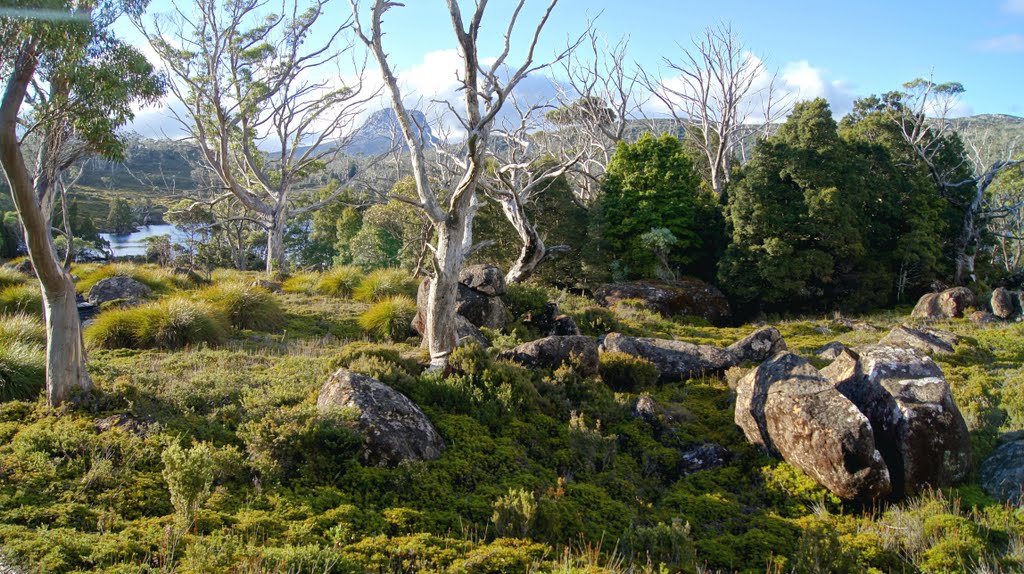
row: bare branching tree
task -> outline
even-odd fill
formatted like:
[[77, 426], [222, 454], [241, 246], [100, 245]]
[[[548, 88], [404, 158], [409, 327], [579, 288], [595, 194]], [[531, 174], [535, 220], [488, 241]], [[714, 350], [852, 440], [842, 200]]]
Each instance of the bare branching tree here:
[[753, 133], [767, 134], [772, 124], [788, 113], [791, 98], [781, 89], [778, 73], [769, 71], [761, 59], [753, 55], [730, 24], [724, 23], [705, 29], [701, 35], [694, 37], [689, 47], [680, 46], [682, 53], [678, 59], [664, 58], [664, 65], [674, 77], [654, 77], [642, 73], [642, 80], [647, 89], [665, 105], [672, 117], [685, 132], [686, 136], [706, 160], [706, 176], [715, 196], [720, 199], [730, 179], [733, 161], [745, 139]]
[[424, 338], [434, 368], [444, 367], [456, 342], [456, 313], [458, 276], [466, 257], [467, 223], [474, 210], [479, 183], [485, 172], [494, 120], [518, 84], [528, 75], [551, 64], [534, 62], [539, 37], [558, 1], [551, 0], [534, 28], [520, 65], [509, 65], [514, 35], [526, 0], [517, 1], [504, 31], [502, 48], [495, 58], [486, 64], [482, 62], [477, 48], [488, 0], [478, 0], [466, 19], [458, 0], [447, 0], [447, 7], [462, 63], [458, 79], [461, 84], [462, 104], [455, 116], [466, 136], [458, 152], [461, 157], [461, 175], [451, 187], [442, 188], [431, 178], [426, 156], [426, 145], [406, 106], [405, 99], [384, 45], [382, 19], [387, 11], [403, 4], [387, 0], [373, 0], [367, 14], [361, 10], [358, 0], [350, 0], [357, 34], [373, 55], [381, 70], [390, 102], [397, 114], [408, 150], [419, 205], [434, 227], [436, 240], [431, 249], [432, 274], [428, 291]]
[[[243, 0], [225, 3], [214, 0], [197, 0], [196, 5], [174, 5], [174, 13], [158, 16], [148, 23], [137, 17], [135, 23], [161, 58], [172, 80], [171, 89], [186, 111], [177, 117], [226, 192], [237, 198], [267, 229], [266, 272], [283, 270], [285, 263], [283, 239], [289, 217], [323, 207], [337, 198], [328, 197], [292, 210], [290, 202], [299, 185], [339, 153], [365, 103], [376, 95], [363, 90], [362, 65], [352, 55], [346, 39], [351, 30], [351, 21], [334, 26], [319, 43], [314, 34], [315, 25], [332, 19], [324, 15], [330, 0], [317, 0], [304, 10], [298, 0], [283, 3], [284, 13], [264, 17], [261, 12], [267, 5], [266, 0]], [[327, 74], [329, 65], [351, 63], [351, 69]]]

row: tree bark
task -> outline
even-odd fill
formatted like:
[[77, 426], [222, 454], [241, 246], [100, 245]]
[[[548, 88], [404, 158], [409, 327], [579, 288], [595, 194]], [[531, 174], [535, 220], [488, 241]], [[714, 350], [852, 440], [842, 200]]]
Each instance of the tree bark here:
[[268, 275], [285, 271], [285, 264], [284, 236], [287, 225], [288, 210], [286, 200], [278, 203], [271, 220], [271, 224], [268, 230], [268, 237], [266, 261], [266, 271]]
[[43, 298], [47, 340], [46, 363], [47, 400], [50, 405], [55, 406], [61, 405], [71, 392], [77, 389], [88, 392], [91, 388], [91, 381], [86, 370], [86, 357], [73, 280], [69, 274], [64, 273], [64, 288], [55, 290], [43, 285]]
[[458, 299], [458, 277], [464, 262], [465, 254], [462, 241], [465, 233], [466, 212], [451, 214], [447, 221], [439, 227], [434, 278], [430, 283], [424, 336], [430, 355], [432, 369], [444, 368], [457, 341], [456, 332], [456, 319]]
[[500, 199], [500, 205], [507, 219], [511, 223], [519, 237], [521, 245], [519, 254], [515, 262], [506, 274], [506, 283], [515, 283], [527, 280], [545, 258], [547, 251], [546, 246], [527, 216], [521, 203], [512, 198]]

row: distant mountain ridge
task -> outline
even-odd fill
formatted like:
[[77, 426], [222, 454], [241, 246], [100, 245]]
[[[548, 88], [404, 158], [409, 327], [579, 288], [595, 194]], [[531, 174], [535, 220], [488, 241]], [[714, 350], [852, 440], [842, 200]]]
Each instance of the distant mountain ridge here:
[[[404, 140], [397, 112], [392, 108], [386, 108], [373, 113], [361, 127], [357, 129], [347, 144], [340, 149], [343, 154], [369, 156], [381, 154], [395, 148], [404, 150], [408, 148]], [[420, 110], [413, 110], [408, 113], [415, 127], [419, 131], [420, 141], [429, 147], [436, 146], [440, 140], [435, 136], [425, 115]]]

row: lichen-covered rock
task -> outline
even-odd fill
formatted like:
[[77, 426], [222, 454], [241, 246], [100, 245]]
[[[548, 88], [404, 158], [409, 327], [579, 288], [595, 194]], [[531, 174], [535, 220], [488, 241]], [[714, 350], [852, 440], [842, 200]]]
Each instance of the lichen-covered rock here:
[[574, 364], [579, 370], [580, 374], [587, 376], [596, 375], [599, 369], [599, 359], [598, 346], [596, 340], [590, 337], [582, 336], [550, 336], [520, 345], [509, 351], [504, 352], [499, 355], [500, 359], [509, 360], [530, 368], [556, 369], [563, 364]]
[[846, 346], [839, 342], [833, 341], [817, 349], [815, 353], [818, 358], [831, 361], [837, 358], [846, 348]]
[[578, 336], [582, 334], [574, 318], [568, 315], [559, 315], [554, 320], [554, 325], [550, 334], [553, 336]]
[[955, 334], [945, 331], [934, 329], [917, 329], [903, 325], [895, 327], [884, 337], [879, 341], [879, 345], [916, 349], [927, 354], [949, 354], [954, 353], [954, 346], [958, 343], [960, 338]]
[[842, 394], [851, 400], [869, 419], [874, 429], [877, 445], [891, 473], [894, 493], [913, 494], [928, 486], [939, 488], [954, 484], [964, 479], [971, 470], [971, 447], [969, 433], [941, 370], [930, 358], [916, 350], [882, 345], [870, 345], [856, 348], [856, 353], [840, 358], [826, 370]]
[[463, 268], [459, 275], [459, 282], [469, 288], [485, 294], [489, 296], [500, 296], [506, 294], [506, 285], [503, 273], [498, 267], [488, 264], [478, 264]]
[[986, 311], [973, 311], [969, 318], [972, 323], [981, 326], [992, 324], [1000, 322], [1000, 319], [994, 315]]
[[422, 410], [404, 395], [375, 379], [340, 368], [323, 385], [318, 396], [317, 407], [321, 411], [343, 408], [355, 408], [359, 410], [358, 430], [367, 438], [363, 458], [366, 464], [393, 468], [404, 462], [434, 460], [440, 457], [444, 449], [444, 441]]
[[679, 315], [700, 317], [705, 319], [713, 325], [723, 325], [731, 318], [731, 310], [725, 296], [715, 287], [699, 280], [687, 279], [669, 282], [645, 281], [624, 282], [603, 285], [596, 290], [594, 296], [596, 301], [603, 306], [610, 307], [623, 300], [631, 299], [643, 301], [645, 307], [666, 317], [671, 317]]
[[724, 349], [703, 345], [697, 345], [685, 342], [651, 338], [636, 338], [616, 333], [611, 333], [605, 337], [601, 348], [602, 352], [620, 352], [643, 358], [653, 363], [658, 367], [662, 381], [678, 381], [721, 372], [737, 363], [736, 356]]
[[967, 308], [975, 306], [977, 302], [973, 291], [965, 287], [954, 287], [938, 293], [929, 293], [920, 298], [911, 315], [915, 318], [930, 320], [937, 320], [963, 317]]
[[133, 278], [125, 276], [113, 276], [98, 281], [89, 291], [87, 300], [94, 305], [100, 306], [104, 303], [117, 300], [130, 301], [136, 303], [152, 296], [152, 290], [146, 285]]
[[993, 292], [991, 298], [991, 308], [994, 315], [1002, 319], [1008, 319], [1013, 316], [1015, 312], [1014, 299], [1013, 294], [1003, 287], [998, 287]]
[[706, 443], [691, 447], [682, 452], [680, 459], [680, 475], [686, 476], [697, 472], [721, 467], [728, 463], [732, 455], [730, 451], [723, 446], [716, 443]]
[[[506, 307], [500, 298], [489, 296], [469, 288], [460, 283], [458, 287], [458, 295], [457, 313], [465, 318], [477, 328], [485, 327], [496, 330], [502, 330], [506, 327], [509, 320], [509, 314]], [[411, 327], [421, 336], [425, 333], [426, 325], [426, 312], [428, 301], [430, 282], [430, 278], [426, 278], [421, 283], [417, 292], [417, 311], [412, 321]]]
[[1003, 502], [1013, 505], [1019, 505], [1024, 504], [1024, 431], [1010, 433], [1001, 438], [1001, 443], [980, 466], [979, 476], [981, 485], [985, 492]]
[[876, 447], [872, 425], [864, 415], [806, 360], [792, 353], [784, 352], [776, 355], [755, 369], [740, 381], [737, 392], [735, 419], [749, 441], [779, 455], [790, 464], [800, 469], [839, 497], [846, 499], [876, 499], [890, 494], [891, 484], [888, 469]]
[[763, 362], [778, 353], [787, 350], [786, 344], [780, 332], [774, 327], [761, 327], [743, 339], [727, 347], [726, 351], [733, 355], [737, 364], [747, 362]]

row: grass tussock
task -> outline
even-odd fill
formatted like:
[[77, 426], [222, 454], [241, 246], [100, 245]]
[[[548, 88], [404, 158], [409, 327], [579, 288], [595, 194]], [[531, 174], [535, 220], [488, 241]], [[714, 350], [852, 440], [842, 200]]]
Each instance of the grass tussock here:
[[231, 326], [238, 329], [248, 329], [262, 331], [279, 331], [285, 323], [285, 315], [275, 296], [264, 288], [238, 283], [224, 283], [205, 288], [196, 294], [196, 298], [209, 304], [226, 317]]
[[190, 289], [198, 286], [193, 276], [176, 274], [165, 268], [153, 265], [136, 265], [124, 263], [114, 263], [100, 266], [92, 265], [85, 265], [74, 268], [74, 271], [80, 278], [76, 285], [78, 293], [87, 293], [95, 284], [104, 279], [116, 276], [130, 277], [146, 285], [156, 294], [166, 294], [178, 290]]
[[21, 285], [28, 283], [31, 277], [12, 268], [0, 266], [0, 290], [2, 290], [12, 286]]
[[0, 402], [5, 402], [17, 400], [33, 400], [45, 386], [45, 350], [39, 343], [19, 341], [4, 341], [0, 346]]
[[412, 298], [402, 295], [394, 295], [377, 302], [361, 315], [359, 319], [359, 326], [367, 333], [375, 337], [392, 341], [400, 341], [406, 339], [410, 333], [410, 324], [416, 313], [416, 303]]
[[355, 290], [365, 278], [364, 274], [361, 269], [351, 266], [343, 266], [333, 268], [326, 272], [321, 276], [317, 285], [317, 291], [321, 294], [334, 297], [347, 298], [351, 298]]
[[287, 293], [311, 295], [317, 293], [319, 283], [321, 278], [321, 274], [314, 272], [304, 272], [291, 275], [282, 282], [282, 291]]
[[36, 315], [42, 315], [43, 311], [42, 295], [38, 286], [27, 284], [15, 285], [0, 290], [0, 314], [13, 314], [22, 313]]
[[5, 346], [18, 342], [45, 345], [46, 339], [45, 326], [38, 316], [30, 315], [23, 313], [17, 313], [0, 317], [0, 345]]
[[402, 295], [407, 297], [414, 298], [418, 287], [418, 281], [402, 269], [378, 269], [369, 273], [359, 284], [353, 292], [353, 297], [358, 300], [366, 302], [378, 302], [390, 297]]
[[151, 348], [174, 349], [203, 344], [216, 345], [225, 341], [229, 324], [224, 313], [208, 302], [187, 299], [182, 297], [172, 297], [132, 308], [114, 310], [101, 314], [85, 331], [86, 342], [89, 347], [107, 349], [120, 348], [143, 349]]

